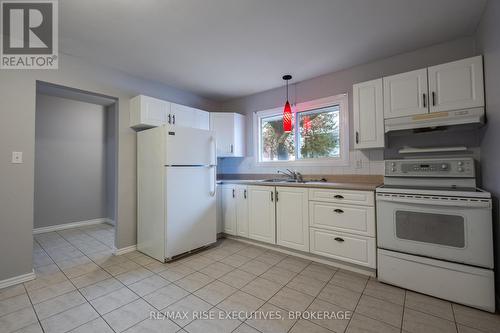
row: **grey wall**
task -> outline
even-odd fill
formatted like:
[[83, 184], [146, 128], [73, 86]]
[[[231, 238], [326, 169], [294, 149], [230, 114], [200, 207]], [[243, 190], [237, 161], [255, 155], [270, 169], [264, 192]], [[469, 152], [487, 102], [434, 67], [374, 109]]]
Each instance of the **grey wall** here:
[[[136, 133], [129, 128], [129, 99], [140, 93], [207, 110], [216, 110], [216, 105], [210, 101], [186, 92], [154, 82], [131, 76], [121, 72], [93, 64], [76, 57], [60, 54], [59, 70], [2, 70], [0, 76], [0, 154], [0, 254], [0, 281], [8, 278], [32, 272], [32, 259], [34, 192], [35, 112], [36, 98], [36, 81], [39, 80], [114, 97], [118, 99], [117, 150], [117, 192], [117, 213], [116, 246], [120, 248], [136, 244]], [[24, 164], [14, 164], [10, 163], [12, 151], [22, 151], [24, 155]]]
[[500, 80], [500, 1], [489, 1], [485, 10], [477, 33], [478, 47], [478, 51], [484, 55], [486, 110], [488, 123], [484, 131], [484, 135], [481, 144], [481, 160], [483, 184], [482, 186], [493, 194], [495, 198], [494, 213], [494, 231], [496, 243], [496, 281], [497, 303], [500, 302], [500, 248], [499, 244], [500, 238], [500, 224], [498, 201], [500, 194], [500, 151], [499, 147], [500, 139], [500, 96], [499, 92]]
[[[296, 103], [344, 93], [349, 93], [350, 124], [352, 124], [352, 84], [434, 65], [469, 57], [475, 55], [475, 41], [473, 37], [464, 38], [383, 59], [337, 72], [321, 76], [294, 84], [290, 90], [291, 95], [290, 99]], [[286, 91], [282, 88], [268, 91], [242, 98], [229, 101], [223, 104], [221, 110], [229, 112], [239, 112], [247, 115], [247, 156], [253, 155], [252, 121], [252, 115], [254, 111], [265, 110], [283, 105]], [[383, 170], [383, 154], [381, 150], [353, 151], [351, 148], [350, 157], [350, 165], [346, 167], [297, 167], [296, 169], [307, 174], [340, 174], [344, 173], [357, 174], [381, 174]], [[243, 173], [276, 173], [276, 168], [259, 167], [255, 165], [254, 157], [248, 157], [243, 159], [224, 159], [220, 161], [219, 172], [228, 173], [238, 172]], [[361, 160], [362, 168], [355, 168], [355, 160]], [[353, 129], [350, 125], [350, 140], [352, 149], [353, 135]]]
[[104, 106], [40, 94], [36, 95], [35, 166], [34, 228], [39, 228], [81, 221], [107, 217], [106, 206], [107, 197], [106, 192], [106, 110]]
[[105, 120], [106, 132], [105, 146], [106, 152], [106, 212], [105, 216], [110, 219], [115, 223], [116, 215], [116, 204], [117, 200], [116, 195], [116, 187], [117, 177], [116, 166], [117, 154], [116, 137], [117, 113], [116, 106], [114, 103], [113, 105], [107, 106], [105, 114], [106, 118]]

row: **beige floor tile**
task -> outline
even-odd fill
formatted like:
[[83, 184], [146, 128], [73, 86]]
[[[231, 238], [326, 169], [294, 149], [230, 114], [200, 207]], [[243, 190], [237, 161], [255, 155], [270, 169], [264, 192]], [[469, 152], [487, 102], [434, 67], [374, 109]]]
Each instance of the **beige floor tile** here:
[[159, 273], [167, 269], [168, 268], [167, 264], [160, 262], [155, 260], [155, 261], [146, 265], [144, 265], [145, 268], [155, 273]]
[[400, 329], [389, 325], [380, 321], [375, 320], [365, 316], [355, 313], [352, 318], [346, 331], [346, 333], [399, 333]]
[[242, 291], [266, 301], [276, 294], [281, 287], [281, 285], [271, 281], [258, 277], [241, 288]]
[[182, 327], [186, 326], [188, 324], [196, 318], [194, 318], [195, 312], [198, 317], [198, 313], [209, 310], [212, 306], [211, 304], [191, 294], [189, 296], [185, 297], [164, 309], [163, 308], [162, 312], [167, 312], [174, 313], [174, 312], [181, 313], [186, 313], [185, 317], [181, 316], [173, 318], [172, 319], [176, 324]]
[[452, 307], [450, 302], [439, 299], [425, 295], [409, 291], [407, 291], [406, 294], [405, 307], [422, 312], [426, 313], [452, 321], [455, 321], [454, 317]]
[[25, 286], [28, 291], [30, 291], [46, 287], [66, 281], [69, 281], [62, 271], [56, 271], [58, 272], [48, 274], [44, 274], [40, 275], [37, 272], [36, 277], [36, 279], [26, 282], [25, 281]]
[[356, 274], [352, 274], [344, 271], [337, 271], [331, 279], [329, 283], [337, 285], [357, 292], [362, 292], [367, 284], [368, 277], [364, 277]]
[[195, 270], [200, 270], [214, 263], [214, 260], [212, 260], [203, 256], [197, 256], [188, 261], [184, 262], [184, 265], [189, 267]]
[[292, 333], [331, 333], [331, 331], [311, 322], [306, 320], [300, 319], [302, 320], [298, 320], [289, 332]]
[[156, 320], [148, 318], [139, 323], [125, 331], [127, 333], [142, 333], [146, 332], [155, 333], [173, 333], [182, 329], [173, 322], [167, 319], [161, 320]]
[[133, 270], [140, 269], [141, 267], [140, 265], [128, 259], [126, 259], [126, 261], [119, 262], [112, 265], [102, 267], [107, 271], [107, 272], [114, 276], [120, 275]]
[[1, 301], [0, 302], [0, 317], [7, 314], [17, 311], [26, 307], [31, 307], [31, 303], [29, 299], [27, 294], [19, 294], [21, 295], [10, 297], [12, 298], [7, 298]]
[[122, 288], [105, 295], [90, 301], [90, 303], [97, 311], [101, 315], [108, 313], [122, 306], [130, 303], [139, 298], [137, 295], [127, 288], [125, 287]]
[[265, 252], [266, 252], [266, 250], [262, 248], [255, 246], [250, 246], [237, 252], [237, 254], [250, 258], [254, 258], [257, 257]]
[[179, 280], [175, 281], [175, 284], [190, 292], [193, 292], [203, 287], [208, 284], [214, 280], [215, 279], [205, 274], [199, 272], [195, 272]]
[[218, 308], [225, 311], [238, 311], [251, 312], [256, 310], [262, 306], [266, 302], [242, 291], [238, 291], [233, 294], [217, 305]]
[[454, 313], [456, 322], [472, 328], [474, 328], [490, 333], [496, 333], [500, 332], [500, 315], [496, 314], [492, 314], [487, 312], [456, 304], [453, 304], [452, 306]]
[[303, 311], [314, 301], [314, 297], [302, 293], [290, 288], [284, 287], [269, 300], [269, 304], [270, 303], [279, 307], [286, 310], [293, 311]]
[[35, 312], [37, 313], [39, 320], [42, 320], [57, 314], [65, 311], [69, 309], [87, 302], [85, 299], [78, 291], [73, 291], [62, 295], [34, 305]]
[[233, 255], [223, 258], [220, 262], [224, 263], [233, 267], [239, 267], [245, 263], [251, 260], [250, 258], [243, 256], [239, 254], [233, 254]]
[[427, 314], [407, 308], [404, 312], [403, 321], [403, 330], [412, 333], [456, 333], [457, 330], [455, 322], [450, 321]]
[[323, 300], [350, 310], [354, 310], [362, 294], [333, 284], [328, 284], [321, 292], [318, 296], [318, 298]]
[[0, 317], [0, 332], [5, 333], [10, 333], [28, 326], [37, 322], [37, 318], [34, 311], [32, 307], [27, 307], [23, 309], [9, 314], [4, 316]]
[[287, 285], [287, 287], [291, 288], [309, 295], [315, 297], [317, 296], [326, 284], [326, 282], [310, 277], [306, 275], [296, 275]]
[[259, 331], [252, 327], [244, 323], [237, 328], [237, 329], [232, 332], [235, 333], [260, 333]]
[[216, 279], [228, 273], [234, 269], [235, 268], [231, 266], [220, 262], [216, 262], [212, 264], [211, 264], [204, 268], [200, 270], [200, 272], [212, 277]]
[[82, 275], [90, 273], [94, 271], [100, 270], [99, 266], [92, 262], [88, 262], [83, 264], [74, 266], [70, 268], [64, 270], [65, 275], [70, 279], [75, 278]]
[[143, 296], [163, 287], [171, 283], [160, 276], [156, 275], [151, 276], [144, 279], [129, 285], [128, 288], [130, 289], [140, 296]]
[[402, 306], [365, 295], [362, 296], [355, 311], [356, 312], [376, 320], [382, 321], [393, 326], [397, 327], [401, 327], [402, 318], [403, 310], [403, 306]]
[[183, 278], [186, 276], [195, 272], [195, 270], [189, 267], [182, 264], [180, 265], [179, 265], [167, 267], [167, 269], [158, 274], [169, 281], [174, 282]]
[[260, 276], [261, 277], [266, 279], [277, 283], [283, 286], [287, 284], [297, 273], [293, 272], [277, 267], [272, 267]]
[[99, 317], [99, 318], [93, 320], [78, 327], [71, 331], [69, 332], [72, 333], [113, 333], [113, 331], [109, 326], [103, 319]]
[[248, 319], [245, 323], [251, 326], [259, 331], [263, 333], [285, 333], [294, 325], [296, 320], [289, 319], [288, 312], [273, 305], [266, 302], [256, 313], [256, 317], [254, 318]]
[[82, 294], [87, 300], [92, 300], [101, 296], [108, 294], [121, 288], [124, 286], [121, 282], [114, 278], [110, 278], [105, 280], [100, 281], [92, 285], [87, 286], [79, 290]]
[[322, 264], [316, 263], [313, 262], [303, 270], [300, 274], [309, 277], [319, 280], [323, 282], [328, 282], [338, 269], [335, 267]]
[[352, 311], [346, 309], [336, 305], [317, 299], [315, 299], [312, 304], [308, 307], [307, 311], [317, 313], [323, 313], [328, 312], [329, 314], [334, 313], [334, 317], [331, 318], [323, 316], [322, 318], [310, 318], [310, 320], [316, 324], [335, 332], [344, 332], [349, 322], [350, 317], [352, 317]]
[[103, 316], [103, 319], [110, 325], [113, 330], [117, 332], [121, 332], [131, 327], [149, 317], [151, 312], [156, 310], [142, 299], [139, 299], [135, 301], [119, 308]]
[[158, 261], [146, 255], [142, 254], [142, 255], [134, 257], [129, 260], [131, 260], [140, 265], [143, 266], [153, 263], [158, 262]]
[[187, 296], [189, 293], [183, 289], [179, 287], [174, 284], [170, 284], [166, 286], [157, 290], [150, 294], [146, 295], [142, 298], [157, 309], [161, 310], [183, 298]]
[[105, 271], [101, 269], [90, 272], [90, 273], [87, 274], [76, 277], [77, 278], [70, 279], [73, 284], [78, 288], [82, 288], [96, 283], [100, 281], [105, 280], [112, 277], [111, 276], [111, 275]]
[[236, 288], [241, 288], [257, 277], [256, 275], [243, 271], [239, 269], [236, 269], [219, 278], [219, 280]]
[[266, 263], [271, 265], [275, 265], [287, 257], [286, 255], [278, 252], [272, 251], [267, 251], [261, 255], [255, 258], [255, 259]]
[[16, 296], [27, 293], [26, 292], [26, 291], [22, 284], [18, 284], [13, 286], [1, 289], [0, 290], [0, 301], [4, 300], [5, 299]]
[[65, 281], [60, 283], [31, 291], [27, 291], [30, 297], [32, 303], [35, 304], [42, 302], [51, 298], [56, 297], [71, 291], [76, 290], [72, 283], [68, 281]]
[[281, 261], [275, 266], [281, 268], [297, 273], [299, 273], [300, 272], [308, 266], [311, 262], [308, 260], [303, 259], [289, 256]]
[[204, 287], [194, 292], [194, 295], [213, 305], [217, 304], [234, 293], [237, 289], [230, 286], [222, 282], [216, 280], [212, 282]]
[[142, 268], [135, 269], [115, 276], [115, 278], [122, 282], [123, 284], [128, 285], [137, 282], [154, 274], [150, 271], [146, 269], [141, 267]]
[[253, 274], [256, 275], [260, 275], [262, 274], [269, 269], [272, 265], [256, 260], [252, 260], [248, 262], [239, 267], [239, 269]]
[[227, 250], [223, 248], [216, 248], [203, 252], [202, 253], [203, 256], [210, 259], [215, 261], [219, 261], [226, 257], [231, 256], [229, 255], [233, 254], [232, 252]]
[[184, 328], [187, 332], [192, 333], [227, 333], [231, 332], [241, 324], [241, 322], [237, 320], [210, 319], [203, 320], [201, 319], [197, 319], [189, 324]]
[[15, 331], [14, 333], [43, 333], [43, 331], [39, 323], [37, 322], [27, 326]]
[[458, 333], [482, 333], [484, 332], [473, 328], [472, 328], [459, 324], [457, 324]]
[[365, 289], [363, 293], [373, 297], [385, 300], [399, 305], [403, 305], [405, 301], [405, 290], [403, 289], [379, 282], [373, 279], [370, 279], [367, 284]]
[[59, 333], [66, 332], [90, 321], [99, 317], [98, 313], [87, 303], [83, 304], [75, 307], [41, 321], [41, 325], [46, 333]]

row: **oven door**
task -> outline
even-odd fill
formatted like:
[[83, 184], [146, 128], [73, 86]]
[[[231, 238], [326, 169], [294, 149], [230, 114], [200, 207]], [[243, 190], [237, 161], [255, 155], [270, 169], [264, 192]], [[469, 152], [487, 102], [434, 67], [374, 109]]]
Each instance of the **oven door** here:
[[491, 199], [471, 199], [451, 197], [422, 196], [401, 194], [377, 193], [377, 244], [379, 248], [413, 254], [483, 267], [493, 268], [493, 249]]

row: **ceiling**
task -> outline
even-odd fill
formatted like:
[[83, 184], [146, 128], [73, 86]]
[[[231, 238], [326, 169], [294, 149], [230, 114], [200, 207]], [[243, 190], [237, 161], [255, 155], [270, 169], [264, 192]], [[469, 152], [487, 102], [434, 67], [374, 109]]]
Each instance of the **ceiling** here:
[[409, 51], [474, 33], [487, 0], [213, 0], [60, 0], [60, 52], [78, 56], [138, 76], [157, 81], [218, 101], [222, 101], [271, 89], [283, 85], [281, 77], [285, 72], [293, 75], [293, 83], [385, 57]]

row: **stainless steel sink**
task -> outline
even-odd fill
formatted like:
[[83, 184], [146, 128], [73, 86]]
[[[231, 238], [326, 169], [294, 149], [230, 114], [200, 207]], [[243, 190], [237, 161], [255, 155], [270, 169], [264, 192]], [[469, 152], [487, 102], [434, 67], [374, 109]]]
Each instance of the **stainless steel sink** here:
[[274, 183], [297, 183], [301, 184], [314, 183], [325, 183], [326, 181], [326, 179], [322, 179], [318, 180], [317, 179], [313, 180], [304, 180], [302, 181], [291, 179], [275, 178], [277, 179], [268, 179], [262, 180], [259, 182]]

